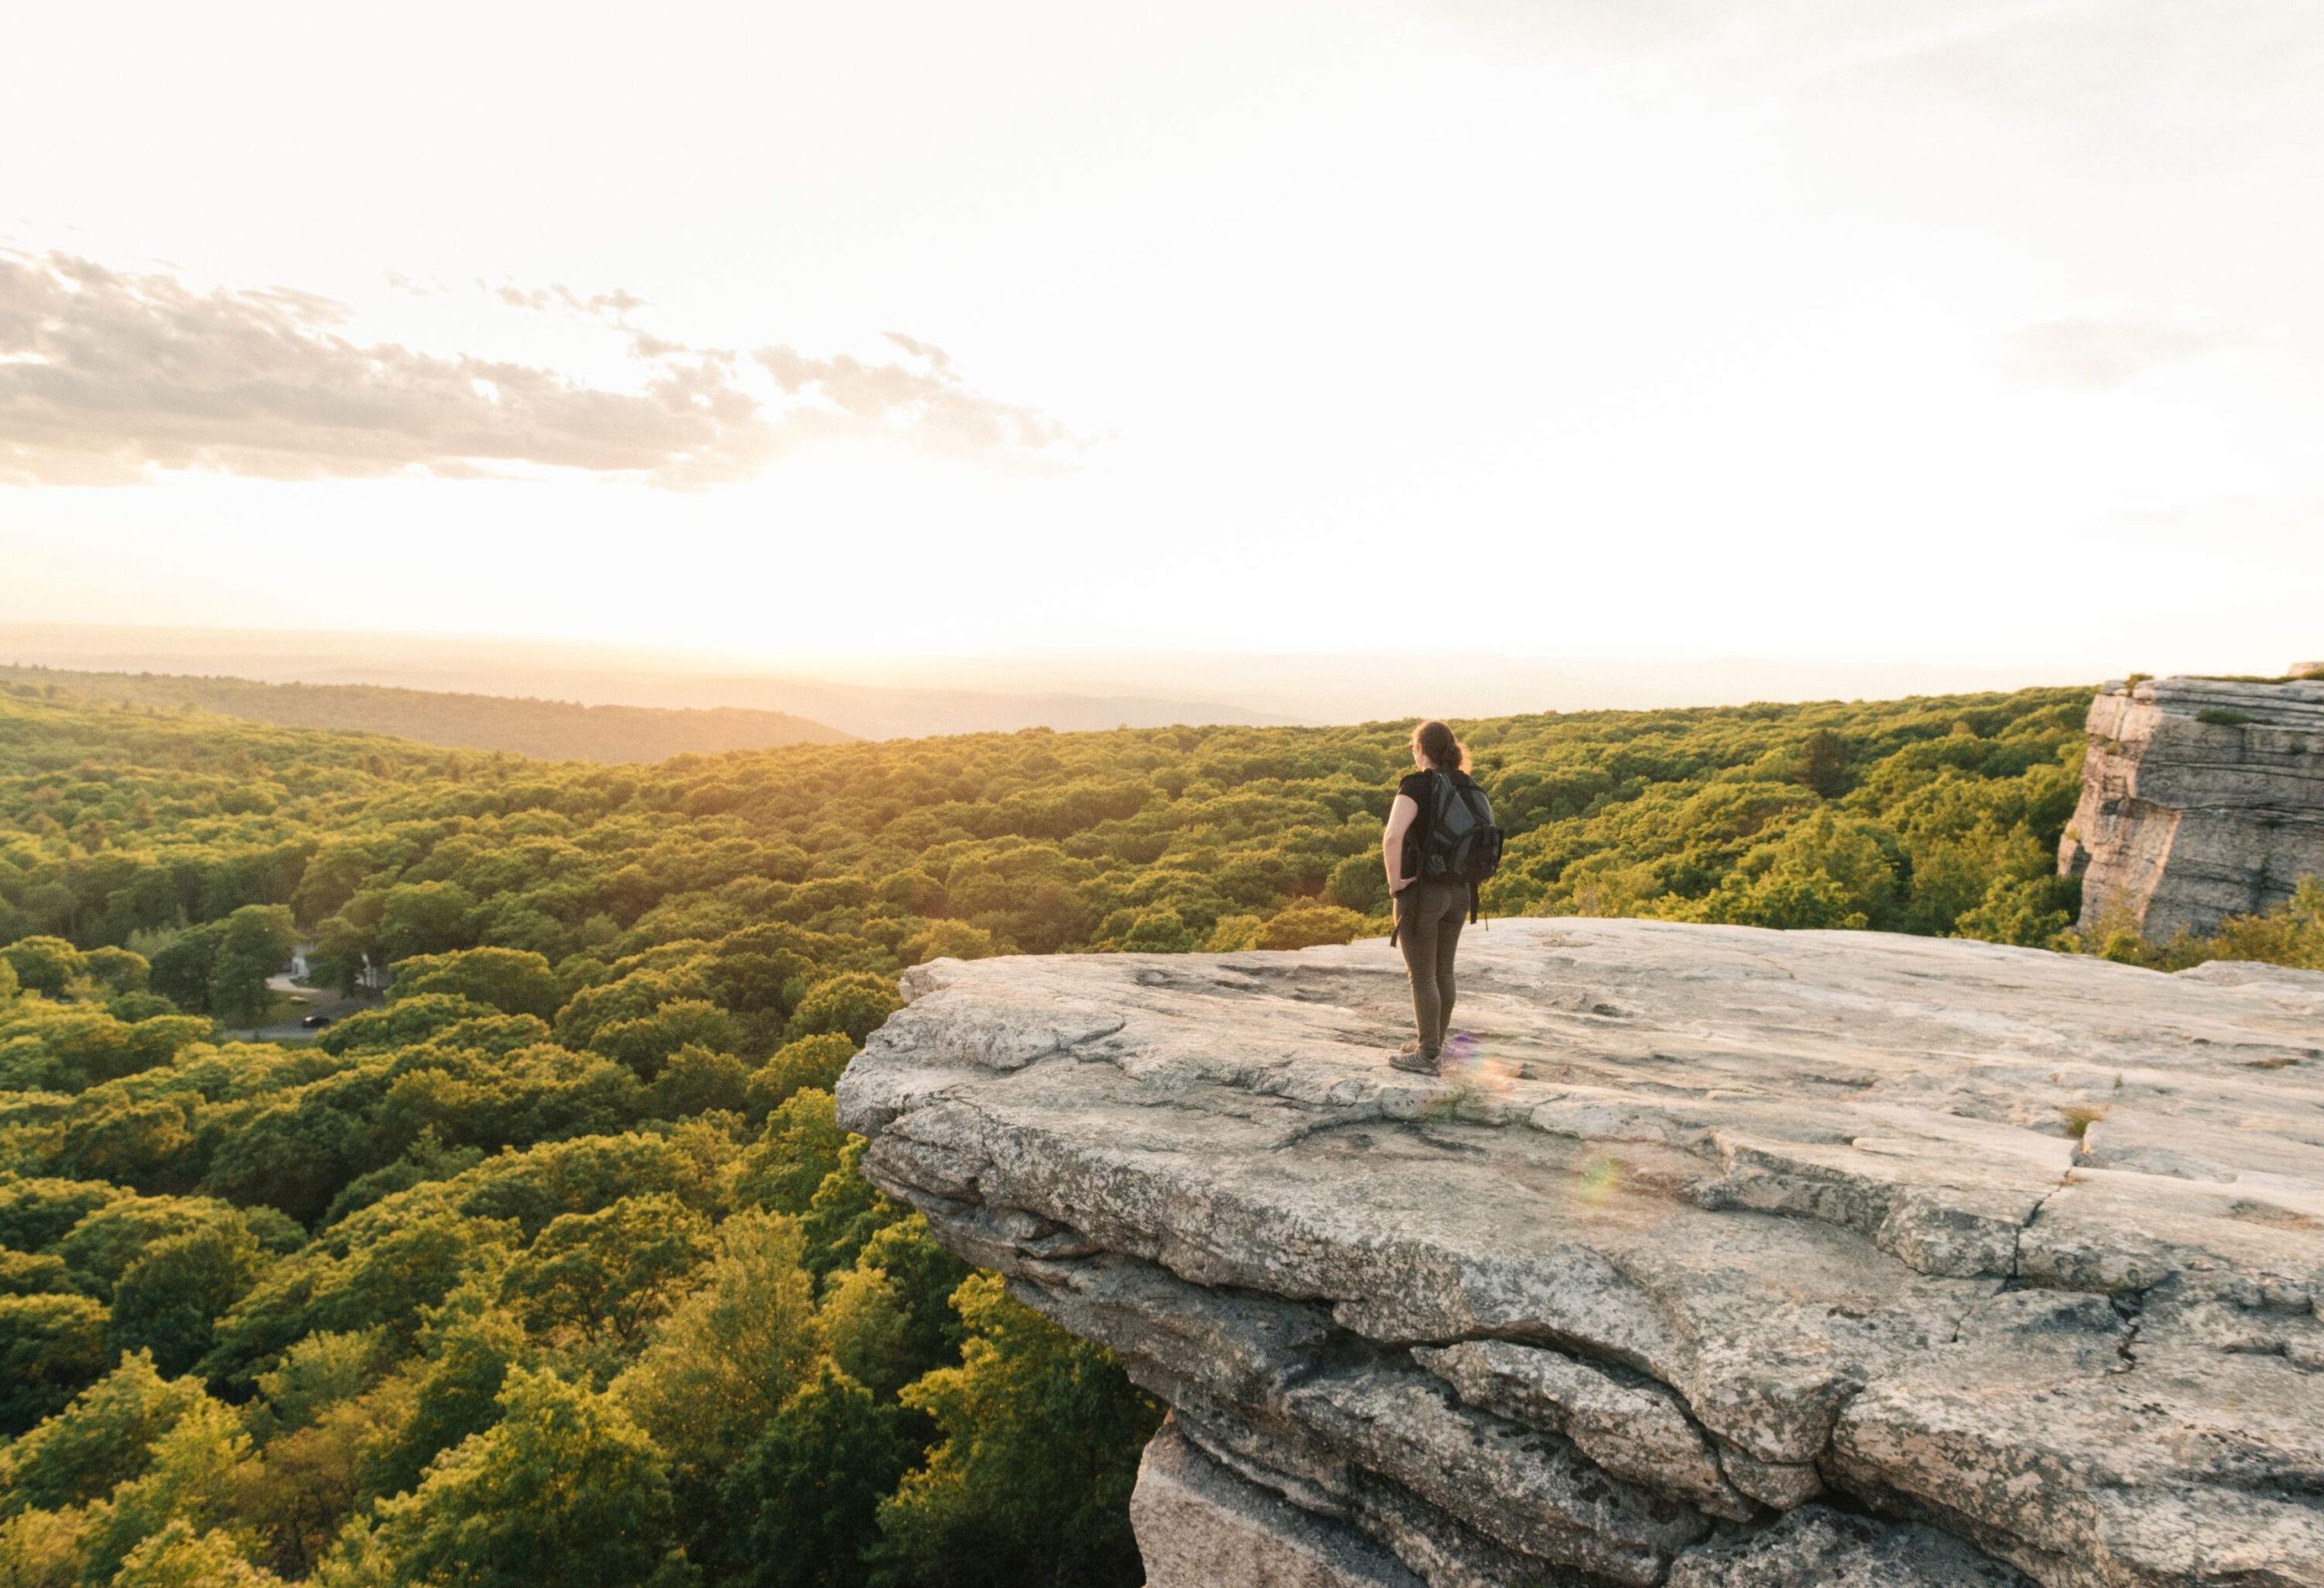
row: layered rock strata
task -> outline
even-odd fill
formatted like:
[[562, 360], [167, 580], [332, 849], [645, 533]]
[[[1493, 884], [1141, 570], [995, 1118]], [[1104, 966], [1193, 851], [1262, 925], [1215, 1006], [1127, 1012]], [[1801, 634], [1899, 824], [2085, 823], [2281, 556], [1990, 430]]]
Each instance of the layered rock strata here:
[[2267, 910], [2288, 900], [2301, 876], [2324, 875], [2324, 680], [2265, 684], [2192, 678], [2163, 678], [2107, 684], [2091, 706], [2082, 799], [2060, 848], [2060, 873], [2084, 878], [2082, 926], [2086, 932], [2127, 927], [2155, 938], [2211, 931], [2229, 915]]
[[2324, 974], [2221, 963], [2178, 975], [1972, 942], [1641, 922], [1499, 921], [1463, 940], [1458, 1055], [1441, 1080], [1386, 1069], [1407, 1009], [1401, 965], [1385, 945], [1206, 957], [1112, 955], [933, 962], [907, 975], [908, 1006], [877, 1033], [840, 1084], [842, 1121], [872, 1139], [864, 1171], [927, 1213], [939, 1238], [1073, 1331], [1108, 1345], [1174, 1412], [1147, 1454], [1133, 1510], [1153, 1587], [1556, 1584], [2324, 1584]]

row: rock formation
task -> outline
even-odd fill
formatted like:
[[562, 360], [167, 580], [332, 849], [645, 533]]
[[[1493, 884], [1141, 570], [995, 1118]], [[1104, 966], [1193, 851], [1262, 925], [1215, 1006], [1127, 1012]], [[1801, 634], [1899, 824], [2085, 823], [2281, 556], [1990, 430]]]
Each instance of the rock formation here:
[[2324, 974], [2219, 962], [2178, 975], [1976, 942], [1631, 922], [1499, 921], [1464, 939], [1456, 1058], [1440, 1080], [1385, 1068], [1407, 1012], [1401, 964], [1384, 945], [1212, 956], [1103, 955], [931, 962], [907, 974], [909, 1005], [875, 1035], [840, 1084], [842, 1121], [872, 1139], [864, 1171], [927, 1213], [940, 1238], [1070, 1329], [1110, 1346], [1173, 1414], [1147, 1453], [1132, 1511], [1154, 1588], [1390, 1588], [1605, 1583], [1740, 1588], [2324, 1584]]
[[2324, 682], [2252, 683], [2193, 677], [2109, 683], [2091, 706], [2083, 797], [2061, 845], [2060, 873], [2084, 878], [2082, 927], [2088, 932], [2126, 926], [2154, 938], [2210, 931], [2230, 914], [2266, 910], [2288, 899], [2300, 876], [2324, 874]]

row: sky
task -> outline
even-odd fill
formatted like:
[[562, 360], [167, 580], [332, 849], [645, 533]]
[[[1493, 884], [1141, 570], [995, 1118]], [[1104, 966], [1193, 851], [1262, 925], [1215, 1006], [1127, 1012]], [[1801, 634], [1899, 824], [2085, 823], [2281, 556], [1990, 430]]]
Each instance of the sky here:
[[1320, 4], [852, 5], [35, 6], [13, 18], [0, 80], [0, 621], [489, 634], [712, 648], [807, 671], [973, 656], [1499, 651], [1541, 656], [1822, 658], [2083, 677], [2141, 670], [2267, 671], [2324, 652], [2324, 11], [2306, 1], [1339, 0]]

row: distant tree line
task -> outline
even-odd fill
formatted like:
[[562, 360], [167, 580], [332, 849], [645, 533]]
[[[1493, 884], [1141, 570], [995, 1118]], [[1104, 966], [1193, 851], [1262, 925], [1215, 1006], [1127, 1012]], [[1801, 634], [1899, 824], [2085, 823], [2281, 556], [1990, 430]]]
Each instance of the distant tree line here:
[[710, 754], [789, 745], [842, 743], [852, 735], [791, 713], [745, 707], [648, 707], [360, 685], [276, 684], [228, 676], [93, 672], [41, 666], [0, 666], [0, 686], [34, 697], [127, 705], [156, 712], [217, 714], [281, 725], [390, 735], [445, 747], [613, 763], [655, 762], [682, 754]]

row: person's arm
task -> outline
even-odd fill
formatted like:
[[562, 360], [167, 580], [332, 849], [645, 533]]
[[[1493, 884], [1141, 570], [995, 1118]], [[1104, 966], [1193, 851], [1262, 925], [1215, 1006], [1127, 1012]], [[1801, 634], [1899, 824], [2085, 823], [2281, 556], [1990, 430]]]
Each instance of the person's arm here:
[[1400, 873], [1404, 838], [1419, 813], [1417, 804], [1412, 797], [1400, 793], [1395, 798], [1384, 833], [1383, 846], [1384, 865], [1391, 896], [1401, 892], [1405, 884]]

